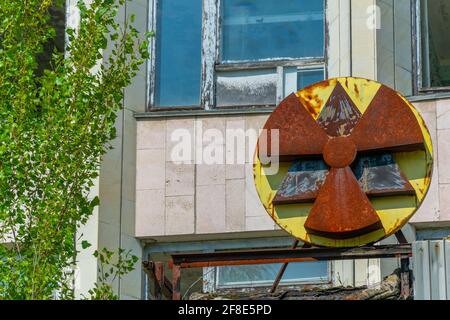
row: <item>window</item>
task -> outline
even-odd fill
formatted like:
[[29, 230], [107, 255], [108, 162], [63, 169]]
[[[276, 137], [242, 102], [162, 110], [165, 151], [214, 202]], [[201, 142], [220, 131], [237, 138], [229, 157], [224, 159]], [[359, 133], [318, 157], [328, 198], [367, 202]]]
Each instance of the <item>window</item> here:
[[324, 80], [324, 69], [322, 68], [305, 68], [307, 69], [302, 69], [298, 70], [297, 75], [297, 90], [299, 90], [307, 86], [315, 83]]
[[284, 97], [309, 84], [322, 80], [324, 76], [324, 1], [300, 0], [296, 1], [290, 0], [222, 0], [220, 10], [220, 36], [219, 62], [216, 68], [216, 107], [241, 106], [274, 106]]
[[152, 39], [152, 52], [149, 64], [149, 94], [150, 108], [202, 108], [273, 107], [287, 95], [308, 84], [324, 78], [325, 50], [324, 1], [313, 0], [150, 0], [150, 27], [156, 34], [156, 39]]
[[[250, 286], [269, 286], [273, 283], [282, 264], [267, 264], [265, 265], [255, 265], [233, 266], [218, 267], [216, 271], [216, 288], [224, 288]], [[290, 263], [287, 268], [280, 283], [280, 284], [289, 285], [307, 283], [323, 283], [329, 281], [328, 262], [303, 262], [301, 263]]]
[[217, 79], [216, 100], [217, 106], [226, 106], [231, 107], [235, 106], [258, 105], [274, 105], [276, 102], [277, 80], [277, 74], [276, 69], [261, 69], [263, 70], [233, 71], [221, 72], [217, 74]]
[[421, 31], [421, 51], [422, 83], [422, 88], [425, 89], [448, 87], [450, 86], [450, 43], [448, 33], [450, 29], [450, 2], [447, 0], [421, 0], [421, 21], [420, 25]]
[[200, 106], [201, 55], [202, 9], [202, 0], [159, 0], [157, 4], [156, 52], [156, 72], [155, 95], [155, 105], [160, 107], [183, 106]]
[[318, 57], [323, 57], [323, 28], [324, 18], [322, 1], [300, 0], [278, 0], [274, 1], [248, 0], [222, 0], [222, 32], [221, 61], [254, 61], [270, 59]]
[[324, 80], [325, 76], [325, 71], [323, 66], [316, 66], [312, 67], [284, 67], [284, 96], [286, 96], [293, 92], [295, 92], [307, 86], [323, 80]]

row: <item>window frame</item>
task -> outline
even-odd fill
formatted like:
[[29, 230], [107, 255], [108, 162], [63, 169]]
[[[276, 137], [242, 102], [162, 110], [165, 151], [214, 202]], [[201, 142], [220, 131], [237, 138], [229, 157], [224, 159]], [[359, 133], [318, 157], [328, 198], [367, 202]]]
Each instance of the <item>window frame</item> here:
[[[232, 284], [224, 285], [220, 284], [219, 269], [222, 267], [214, 267], [214, 290], [230, 289], [237, 288], [235, 289], [244, 288], [258, 288], [271, 287], [275, 279], [266, 281], [261, 281], [250, 283], [242, 281], [241, 283], [237, 282]], [[331, 261], [326, 261], [327, 265], [327, 272], [326, 279], [322, 280], [315, 278], [302, 278], [291, 280], [285, 281], [281, 280], [278, 287], [293, 287], [305, 285], [330, 285], [332, 282], [332, 265]]]
[[442, 87], [426, 87], [423, 85], [424, 81], [423, 67], [424, 59], [423, 55], [422, 32], [422, 4], [423, 0], [415, 0], [412, 7], [412, 20], [414, 25], [412, 26], [413, 50], [413, 61], [415, 69], [414, 75], [414, 79], [413, 91], [414, 95], [427, 94], [437, 93], [444, 92], [450, 92], [450, 86]]
[[[149, 48], [150, 57], [147, 61], [147, 96], [146, 111], [150, 112], [161, 111], [176, 111], [185, 110], [198, 111], [203, 110], [252, 109], [256, 107], [271, 108], [275, 107], [284, 97], [284, 85], [285, 81], [284, 76], [284, 68], [290, 67], [305, 68], [324, 68], [325, 80], [327, 76], [328, 24], [327, 21], [327, 4], [328, 0], [322, 0], [324, 4], [324, 21], [323, 25], [324, 39], [324, 53], [323, 57], [315, 57], [284, 59], [266, 61], [262, 61], [223, 63], [220, 62], [221, 42], [221, 23], [222, 19], [221, 10], [221, 4], [222, 0], [202, 0], [202, 19], [201, 62], [200, 97], [200, 104], [195, 106], [159, 106], [155, 105], [156, 70], [156, 36], [150, 39]], [[216, 106], [216, 78], [217, 72], [224, 71], [242, 71], [260, 69], [272, 69], [277, 69], [277, 90], [276, 103], [272, 105], [268, 105], [248, 104], [244, 106]], [[158, 3], [165, 0], [149, 0], [147, 30], [152, 31], [157, 35], [158, 11]]]
[[[156, 86], [156, 71], [157, 57], [156, 59], [157, 46], [158, 18], [158, 7], [161, 0], [149, 0], [148, 11], [147, 15], [148, 17], [147, 30], [152, 32], [156, 35], [149, 40], [149, 58], [147, 61], [147, 89], [146, 87], [147, 97], [146, 110], [149, 111], [192, 110], [200, 110], [204, 109], [202, 106], [202, 98], [201, 91], [199, 96], [200, 100], [200, 105], [172, 106], [158, 106], [155, 104]], [[202, 0], [202, 29], [204, 26], [205, 0]], [[204, 32], [202, 32], [202, 61], [203, 59], [203, 50]], [[203, 78], [203, 71], [202, 69], [200, 82], [202, 82]]]
[[222, 2], [227, 0], [216, 0], [218, 6], [216, 22], [217, 26], [217, 40], [218, 44], [216, 47], [216, 68], [222, 69], [220, 68], [229, 69], [226, 71], [234, 71], [235, 69], [242, 70], [242, 68], [259, 68], [258, 66], [265, 68], [275, 68], [278, 66], [296, 66], [301, 67], [306, 65], [320, 62], [325, 63], [326, 41], [327, 31], [325, 26], [326, 24], [326, 16], [327, 0], [323, 0], [324, 16], [324, 23], [323, 27], [324, 37], [324, 56], [322, 57], [287, 58], [273, 59], [269, 60], [265, 59], [251, 61], [245, 60], [241, 62], [221, 62], [221, 55], [222, 33], [221, 34], [222, 26]]

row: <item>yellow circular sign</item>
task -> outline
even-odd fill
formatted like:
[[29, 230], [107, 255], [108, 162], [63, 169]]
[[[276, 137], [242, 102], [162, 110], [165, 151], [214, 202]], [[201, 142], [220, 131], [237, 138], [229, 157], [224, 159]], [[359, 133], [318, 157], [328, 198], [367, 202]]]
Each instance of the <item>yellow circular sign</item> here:
[[395, 233], [408, 221], [423, 201], [430, 184], [433, 163], [431, 138], [424, 122], [417, 110], [400, 94], [384, 85], [367, 79], [349, 77], [329, 79], [307, 87], [289, 96], [276, 108], [267, 121], [259, 139], [254, 162], [254, 175], [256, 188], [261, 201], [268, 213], [279, 226], [298, 239], [316, 246], [341, 247], [351, 247], [376, 242]]

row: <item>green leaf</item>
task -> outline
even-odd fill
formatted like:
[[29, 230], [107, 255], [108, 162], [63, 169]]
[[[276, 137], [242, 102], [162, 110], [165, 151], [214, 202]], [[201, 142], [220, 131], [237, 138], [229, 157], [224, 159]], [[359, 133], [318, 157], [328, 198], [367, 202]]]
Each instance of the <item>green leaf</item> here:
[[96, 196], [91, 200], [90, 205], [92, 208], [98, 206], [100, 204], [100, 200], [98, 196]]
[[83, 239], [81, 243], [82, 249], [86, 249], [92, 246], [88, 241], [84, 240]]

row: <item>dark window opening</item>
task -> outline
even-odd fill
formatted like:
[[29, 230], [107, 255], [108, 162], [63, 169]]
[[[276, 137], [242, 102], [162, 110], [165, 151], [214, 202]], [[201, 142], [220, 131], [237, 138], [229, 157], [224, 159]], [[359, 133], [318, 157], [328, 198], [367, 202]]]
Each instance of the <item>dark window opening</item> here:
[[65, 49], [65, 38], [66, 16], [65, 3], [58, 6], [54, 6], [49, 9], [50, 17], [49, 23], [55, 30], [55, 37], [49, 41], [44, 45], [44, 49], [42, 53], [38, 55], [37, 59], [39, 67], [38, 66], [37, 75], [42, 75], [43, 71], [51, 68], [51, 64], [52, 54], [56, 51], [62, 53]]
[[448, 33], [450, 29], [450, 1], [446, 0], [422, 0], [421, 5], [421, 29], [422, 37], [421, 41], [422, 47], [422, 88], [433, 88], [446, 87], [450, 86], [450, 43]]

